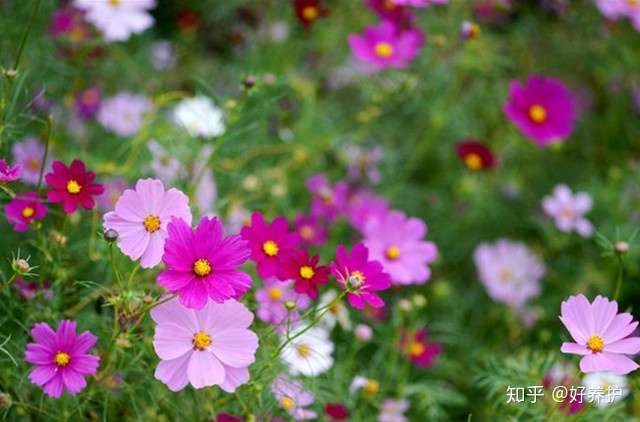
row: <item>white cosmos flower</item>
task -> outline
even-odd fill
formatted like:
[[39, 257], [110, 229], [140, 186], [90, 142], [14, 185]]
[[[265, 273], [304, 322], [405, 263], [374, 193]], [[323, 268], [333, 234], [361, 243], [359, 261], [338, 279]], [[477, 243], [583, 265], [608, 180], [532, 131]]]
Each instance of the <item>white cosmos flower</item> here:
[[[291, 375], [301, 374], [307, 376], [316, 376], [326, 371], [332, 367], [334, 361], [331, 355], [334, 349], [334, 345], [329, 338], [329, 332], [319, 327], [312, 327], [290, 342], [284, 349], [281, 354], [282, 359], [288, 364]], [[289, 333], [290, 338], [294, 336], [307, 326], [303, 323]], [[286, 341], [286, 337], [283, 337], [282, 342]]]
[[[332, 306], [324, 315], [320, 321], [319, 325], [330, 331], [334, 328], [337, 321], [344, 331], [351, 331], [351, 323], [348, 310], [342, 300]], [[335, 290], [329, 290], [321, 296], [319, 303], [319, 307], [322, 308], [332, 303], [338, 294]]]
[[199, 136], [206, 137], [212, 137], [222, 135], [225, 131], [225, 127], [224, 116], [222, 110], [216, 106], [210, 98], [203, 96], [196, 96], [196, 97], [184, 99], [173, 109], [173, 120], [179, 125], [185, 128], [191, 136], [195, 137]]
[[624, 376], [609, 372], [595, 372], [584, 375], [583, 382], [585, 389], [586, 401], [594, 404], [600, 408], [606, 407], [615, 403], [621, 400], [629, 394], [629, 390], [626, 377]]
[[153, 17], [147, 12], [154, 8], [156, 4], [155, 0], [74, 0], [74, 6], [86, 12], [85, 19], [101, 31], [106, 41], [125, 41], [133, 34], [141, 33], [153, 25], [154, 21]]

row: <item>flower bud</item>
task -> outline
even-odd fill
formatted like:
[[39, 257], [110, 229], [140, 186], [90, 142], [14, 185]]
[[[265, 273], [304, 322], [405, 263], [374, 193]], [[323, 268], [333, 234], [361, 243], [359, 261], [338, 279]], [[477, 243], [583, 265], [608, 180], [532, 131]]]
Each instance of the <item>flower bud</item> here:
[[411, 310], [412, 308], [412, 304], [410, 300], [406, 299], [402, 299], [398, 302], [398, 306], [400, 310], [407, 312]]
[[413, 305], [417, 308], [422, 308], [426, 306], [427, 300], [424, 295], [420, 294], [415, 294], [412, 298]]
[[10, 394], [2, 392], [0, 392], [0, 409], [7, 409], [11, 407], [12, 403], [12, 398]]
[[364, 342], [368, 342], [371, 338], [373, 333], [372, 332], [372, 328], [369, 326], [365, 324], [358, 324], [355, 328], [355, 335], [357, 340], [364, 343]]
[[255, 86], [256, 82], [256, 79], [252, 76], [246, 76], [243, 81], [243, 85], [246, 89], [250, 89]]
[[614, 252], [619, 255], [625, 255], [628, 253], [629, 249], [629, 245], [627, 242], [623, 241], [617, 241], [614, 246]]
[[5, 77], [10, 80], [14, 79], [17, 75], [17, 70], [15, 69], [6, 69], [4, 72]]
[[104, 238], [106, 241], [111, 243], [116, 241], [117, 240], [119, 235], [117, 231], [113, 229], [107, 229], [104, 233]]
[[285, 308], [290, 312], [295, 311], [297, 306], [295, 302], [290, 300], [284, 303]]
[[360, 276], [356, 274], [351, 274], [346, 280], [346, 285], [347, 289], [351, 292], [357, 291], [361, 286], [363, 282], [361, 276]]
[[147, 294], [142, 299], [144, 304], [148, 305], [152, 304], [154, 300], [152, 296]]
[[31, 272], [32, 268], [29, 263], [27, 259], [21, 258], [15, 258], [12, 263], [12, 269], [13, 269], [15, 273], [22, 276], [27, 275]]

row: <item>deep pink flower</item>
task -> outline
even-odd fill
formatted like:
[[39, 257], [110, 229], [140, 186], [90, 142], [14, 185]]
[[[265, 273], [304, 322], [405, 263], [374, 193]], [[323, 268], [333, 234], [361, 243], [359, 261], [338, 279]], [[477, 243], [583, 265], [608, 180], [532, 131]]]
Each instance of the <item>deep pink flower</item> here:
[[51, 190], [47, 192], [47, 198], [50, 202], [57, 203], [62, 203], [65, 213], [70, 214], [74, 213], [79, 205], [90, 211], [95, 205], [94, 197], [102, 194], [104, 190], [102, 185], [93, 183], [96, 175], [92, 172], [86, 171], [84, 163], [79, 160], [74, 160], [68, 168], [61, 161], [54, 161], [52, 172], [47, 174], [45, 179]]
[[391, 286], [391, 280], [389, 275], [383, 271], [382, 263], [368, 259], [369, 251], [362, 243], [358, 243], [352, 249], [351, 254], [348, 253], [343, 245], [339, 245], [336, 252], [336, 260], [331, 263], [331, 272], [337, 280], [341, 287], [347, 290], [347, 300], [354, 307], [358, 309], [363, 309], [366, 303], [376, 308], [384, 306], [384, 301], [375, 293], [387, 289]]
[[365, 226], [364, 233], [365, 238], [363, 242], [369, 250], [371, 259], [381, 262], [384, 269], [391, 277], [394, 283], [403, 285], [410, 284], [422, 284], [431, 278], [431, 271], [427, 264], [437, 260], [438, 252], [436, 245], [432, 242], [423, 240], [427, 232], [427, 225], [421, 220], [417, 218], [409, 218], [401, 211], [391, 211], [383, 218], [377, 221], [372, 221]]
[[29, 379], [35, 384], [42, 387], [46, 395], [55, 398], [60, 398], [64, 390], [74, 395], [86, 387], [85, 376], [95, 374], [101, 358], [87, 353], [95, 345], [97, 338], [88, 331], [76, 336], [76, 322], [64, 320], [59, 323], [58, 331], [54, 332], [47, 323], [36, 323], [30, 332], [35, 342], [26, 345], [25, 361], [37, 367], [29, 373]]
[[70, 6], [66, 6], [57, 10], [56, 10], [52, 16], [49, 28], [49, 33], [51, 37], [56, 38], [64, 37], [73, 42], [81, 41], [87, 38], [91, 35], [91, 30], [88, 24], [84, 19], [84, 13], [81, 11]]
[[386, 217], [389, 211], [389, 206], [387, 200], [374, 194], [367, 190], [360, 190], [349, 199], [347, 210], [347, 218], [351, 225], [362, 233], [367, 224], [374, 221], [379, 221]]
[[315, 411], [305, 409], [315, 401], [314, 395], [310, 392], [304, 389], [304, 386], [298, 381], [291, 380], [286, 374], [281, 374], [276, 377], [271, 387], [271, 390], [278, 404], [283, 408], [296, 420], [316, 419], [317, 415]]
[[377, 13], [381, 19], [390, 21], [399, 26], [404, 27], [408, 27], [412, 25], [415, 20], [415, 16], [412, 11], [405, 7], [398, 4], [393, 0], [364, 0], [367, 7]]
[[226, 392], [233, 393], [239, 385], [246, 383], [250, 377], [248, 368], [255, 360], [255, 355], [258, 345], [258, 336], [248, 328], [253, 320], [253, 314], [242, 304], [232, 299], [219, 304], [211, 300], [199, 310], [187, 309], [175, 299], [151, 309], [151, 315], [156, 324], [153, 342], [154, 349], [161, 360], [155, 371], [155, 378], [165, 383], [170, 390], [175, 392], [183, 389], [189, 383], [196, 389], [217, 385]]
[[323, 245], [326, 241], [327, 235], [326, 227], [316, 218], [311, 216], [299, 215], [296, 219], [295, 223], [297, 232], [303, 244], [319, 246]]
[[526, 86], [517, 81], [512, 81], [509, 90], [509, 99], [503, 106], [503, 111], [512, 122], [528, 137], [541, 146], [563, 140], [571, 135], [574, 129], [576, 115], [574, 98], [569, 90], [558, 80], [551, 78], [533, 75], [528, 78]]
[[346, 406], [341, 403], [327, 403], [324, 407], [324, 411], [326, 416], [328, 417], [330, 421], [337, 421], [348, 420], [350, 416], [350, 413]]
[[475, 171], [493, 169], [496, 165], [497, 161], [491, 149], [483, 143], [472, 139], [466, 139], [456, 145], [456, 152], [460, 158], [469, 169]]
[[[21, 166], [21, 180], [26, 183], [34, 185], [38, 184], [45, 148], [35, 137], [26, 137], [23, 141], [14, 143], [12, 147], [12, 151], [15, 164]], [[51, 170], [51, 155], [49, 154], [44, 170], [44, 174]]]
[[219, 413], [217, 419], [213, 419], [209, 422], [244, 422], [246, 421], [242, 418], [238, 417], [225, 413]]
[[12, 166], [6, 163], [5, 159], [0, 159], [0, 183], [12, 182], [16, 180], [20, 177], [21, 171], [21, 166], [19, 165]]
[[328, 9], [322, 4], [320, 0], [293, 0], [294, 11], [297, 18], [303, 25], [306, 30], [319, 18], [328, 16]]
[[328, 283], [329, 266], [318, 265], [319, 259], [319, 255], [310, 256], [306, 250], [297, 250], [285, 258], [280, 267], [280, 273], [279, 278], [285, 280], [295, 280], [294, 289], [297, 293], [305, 294], [314, 300], [318, 298], [318, 286]]
[[423, 8], [432, 5], [440, 4], [444, 4], [448, 3], [448, 0], [390, 0], [399, 5], [415, 7]]
[[413, 334], [409, 335], [405, 333], [401, 342], [401, 347], [406, 356], [418, 367], [425, 368], [433, 366], [437, 357], [441, 353], [442, 349], [440, 344], [427, 341], [427, 330], [425, 328], [415, 331]]
[[249, 275], [236, 269], [250, 258], [250, 251], [246, 241], [238, 235], [223, 237], [223, 225], [217, 217], [211, 218], [203, 217], [196, 228], [192, 230], [190, 226], [181, 219], [173, 218], [169, 224], [167, 238], [162, 259], [166, 266], [165, 270], [159, 274], [157, 280], [159, 284], [171, 292], [179, 294], [180, 303], [188, 308], [201, 309], [206, 305], [208, 298], [218, 303], [222, 303], [229, 299], [238, 299], [250, 288], [252, 279]]
[[22, 298], [26, 300], [30, 300], [34, 299], [39, 292], [42, 291], [42, 296], [46, 299], [51, 299], [53, 296], [53, 292], [48, 281], [38, 282], [40, 281], [27, 281], [20, 277], [16, 277], [14, 284], [19, 293]]
[[309, 178], [305, 185], [312, 194], [312, 217], [321, 218], [331, 221], [340, 215], [345, 209], [348, 192], [348, 185], [344, 182], [337, 182], [333, 187], [324, 174], [318, 174]]
[[288, 223], [286, 219], [280, 216], [276, 218], [268, 225], [260, 212], [254, 212], [251, 217], [251, 224], [242, 228], [241, 232], [241, 236], [249, 242], [249, 246], [251, 250], [251, 259], [256, 262], [257, 270], [258, 274], [263, 278], [274, 277], [278, 277], [279, 267], [285, 258], [293, 251], [295, 246], [299, 243], [300, 239], [297, 233], [290, 233], [288, 227]]
[[[298, 311], [302, 311], [308, 308], [310, 301], [306, 295], [296, 293], [293, 288], [293, 280], [281, 281], [275, 278], [268, 278], [264, 280], [264, 287], [260, 288], [256, 290], [256, 299], [258, 303], [258, 307], [256, 313], [259, 319], [266, 323], [273, 325], [282, 331], [286, 328], [287, 321], [292, 327], [298, 319]], [[295, 305], [295, 309], [291, 310], [287, 309], [287, 301]]]
[[192, 217], [188, 202], [188, 197], [180, 191], [174, 188], [165, 191], [165, 187], [161, 181], [156, 179], [141, 179], [136, 182], [135, 190], [127, 189], [116, 202], [114, 211], [105, 213], [103, 225], [105, 230], [112, 229], [118, 232], [118, 246], [122, 252], [133, 260], [140, 260], [141, 267], [150, 269], [161, 262], [167, 233], [167, 226], [173, 217], [184, 220], [187, 225], [191, 225]]
[[348, 39], [353, 55], [358, 59], [368, 64], [377, 69], [394, 68], [405, 68], [418, 54], [424, 43], [424, 36], [418, 29], [414, 28], [402, 30], [395, 24], [390, 21], [384, 21], [376, 27], [367, 27], [362, 35], [356, 34], [350, 34]]
[[5, 207], [5, 212], [8, 222], [13, 225], [15, 231], [20, 232], [28, 231], [30, 222], [36, 220], [41, 220], [47, 215], [47, 208], [41, 201], [37, 192], [27, 192], [29, 193], [20, 194], [11, 200]]
[[619, 374], [627, 374], [640, 367], [629, 357], [640, 352], [640, 337], [631, 336], [638, 324], [629, 313], [618, 314], [618, 305], [616, 301], [611, 301], [599, 295], [590, 303], [584, 295], [580, 294], [562, 302], [560, 319], [576, 342], [564, 342], [560, 348], [563, 353], [577, 354], [583, 356], [580, 362], [580, 370], [586, 373], [604, 371], [609, 371]]
[[95, 87], [91, 87], [76, 94], [75, 103], [75, 109], [78, 116], [84, 119], [89, 119], [94, 117], [100, 108], [101, 102], [101, 92], [99, 88]]

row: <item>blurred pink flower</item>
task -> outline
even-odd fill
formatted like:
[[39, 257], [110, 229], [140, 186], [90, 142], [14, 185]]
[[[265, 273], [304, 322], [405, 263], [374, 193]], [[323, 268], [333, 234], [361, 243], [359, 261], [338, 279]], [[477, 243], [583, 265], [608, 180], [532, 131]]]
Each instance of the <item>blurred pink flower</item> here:
[[345, 209], [348, 192], [348, 185], [341, 181], [332, 186], [327, 178], [324, 174], [318, 174], [309, 178], [306, 182], [306, 186], [312, 195], [311, 214], [313, 217], [325, 219], [330, 221], [338, 217]]
[[143, 95], [127, 92], [120, 92], [114, 96], [103, 100], [97, 115], [97, 119], [102, 126], [120, 136], [133, 136], [139, 131], [142, 125], [144, 116], [146, 113], [150, 112], [153, 107], [152, 101]]
[[408, 6], [415, 7], [427, 7], [431, 5], [444, 4], [448, 3], [448, 0], [390, 0], [398, 5]]
[[409, 420], [404, 414], [409, 408], [409, 401], [405, 400], [397, 400], [387, 399], [382, 403], [382, 407], [380, 415], [378, 417], [378, 422], [408, 422]]
[[[44, 155], [45, 148], [35, 137], [27, 137], [21, 142], [16, 142], [12, 147], [12, 151], [14, 159], [14, 164], [19, 165], [22, 171], [20, 177], [22, 181], [28, 184], [35, 185], [38, 183], [42, 162]], [[44, 171], [45, 174], [51, 170], [51, 155], [50, 153]]]
[[575, 231], [583, 237], [588, 237], [592, 235], [593, 231], [593, 227], [590, 221], [583, 216], [592, 209], [592, 200], [590, 194], [583, 192], [578, 192], [573, 194], [569, 187], [563, 184], [560, 184], [556, 186], [552, 195], [544, 197], [542, 203], [543, 208], [546, 214], [554, 219], [557, 228], [564, 232], [568, 232]]
[[84, 119], [89, 119], [94, 117], [100, 108], [101, 100], [101, 90], [97, 87], [90, 87], [76, 94], [75, 101], [75, 109], [78, 116]]
[[128, 187], [128, 185], [123, 178], [119, 177], [103, 180], [104, 193], [96, 198], [98, 207], [105, 211], [113, 211], [117, 202], [123, 193]]
[[299, 215], [295, 221], [296, 230], [303, 244], [310, 245], [321, 246], [326, 242], [327, 236], [327, 231], [323, 224], [315, 217], [303, 215]]
[[304, 408], [313, 404], [315, 399], [312, 393], [304, 389], [303, 385], [298, 381], [293, 381], [285, 374], [281, 374], [276, 377], [271, 387], [271, 390], [277, 402], [283, 408], [296, 420], [315, 419], [318, 415], [313, 411]]
[[85, 19], [99, 29], [102, 33], [106, 41], [126, 41], [131, 35], [140, 33], [151, 27], [155, 21], [148, 11], [156, 6], [155, 0], [74, 0], [73, 6], [86, 12]]
[[404, 333], [401, 340], [401, 348], [404, 353], [415, 366], [422, 368], [427, 368], [433, 366], [437, 357], [442, 351], [441, 345], [427, 340], [428, 331], [424, 327], [410, 334]]
[[[307, 295], [296, 293], [293, 288], [293, 280], [281, 281], [275, 278], [268, 278], [264, 280], [264, 287], [260, 288], [256, 290], [256, 298], [258, 303], [258, 307], [256, 313], [259, 319], [266, 323], [271, 324], [283, 330], [289, 320], [291, 326], [293, 327], [299, 316], [298, 311], [302, 311], [308, 308], [310, 301]], [[295, 309], [289, 311], [286, 306], [287, 301], [295, 305]]]
[[349, 198], [347, 209], [347, 218], [352, 226], [361, 232], [363, 232], [367, 224], [384, 219], [389, 212], [389, 205], [385, 198], [378, 196], [367, 190], [364, 189], [357, 192]]
[[39, 292], [42, 292], [42, 296], [47, 300], [53, 298], [53, 292], [48, 281], [27, 281], [20, 277], [16, 277], [14, 284], [20, 295], [23, 299], [30, 300], [34, 299]]
[[47, 208], [42, 202], [37, 192], [29, 192], [27, 193], [19, 194], [8, 203], [5, 207], [5, 213], [8, 222], [13, 225], [14, 231], [21, 232], [27, 231], [31, 222], [35, 220], [43, 220], [47, 213]]
[[16, 180], [20, 177], [21, 173], [21, 165], [16, 165], [12, 166], [7, 163], [4, 159], [0, 159], [0, 183], [5, 183], [12, 182]]
[[413, 12], [406, 7], [402, 6], [393, 0], [364, 0], [367, 7], [377, 13], [381, 19], [390, 21], [399, 26], [404, 27], [409, 27], [415, 22], [415, 16]]
[[634, 27], [638, 31], [640, 31], [640, 2], [633, 0], [596, 0], [596, 5], [602, 14], [609, 19], [616, 20], [626, 17], [630, 19]]
[[405, 68], [418, 54], [420, 49], [424, 43], [424, 36], [418, 29], [412, 28], [403, 30], [391, 21], [384, 21], [376, 27], [367, 27], [362, 35], [356, 34], [349, 35], [348, 41], [354, 56], [360, 60], [367, 63], [376, 69], [397, 68]]

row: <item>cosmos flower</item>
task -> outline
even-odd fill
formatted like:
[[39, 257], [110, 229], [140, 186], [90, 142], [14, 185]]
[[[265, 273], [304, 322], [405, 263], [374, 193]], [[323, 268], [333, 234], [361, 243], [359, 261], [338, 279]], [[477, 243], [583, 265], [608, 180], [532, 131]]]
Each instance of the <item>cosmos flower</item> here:
[[358, 309], [363, 309], [366, 303], [376, 308], [384, 306], [384, 303], [376, 292], [388, 289], [391, 285], [391, 279], [389, 274], [385, 273], [381, 263], [374, 260], [369, 260], [369, 252], [366, 246], [361, 243], [357, 243], [352, 249], [351, 254], [348, 253], [343, 245], [339, 245], [336, 252], [336, 260], [331, 263], [331, 272], [342, 288], [347, 290], [347, 299], [351, 306]]
[[285, 280], [291, 279], [295, 281], [294, 290], [298, 293], [307, 295], [313, 300], [318, 299], [318, 286], [324, 285], [328, 282], [329, 266], [318, 265], [319, 259], [319, 255], [310, 256], [306, 250], [298, 250], [293, 252], [285, 258], [280, 266], [279, 278]]
[[422, 8], [427, 7], [432, 5], [443, 4], [448, 3], [448, 0], [390, 0], [398, 5], [415, 7]]
[[583, 383], [585, 396], [584, 401], [591, 403], [595, 403], [598, 408], [604, 408], [613, 405], [619, 401], [623, 400], [630, 392], [627, 379], [624, 375], [608, 372], [593, 372], [585, 375], [582, 381]]
[[41, 387], [47, 396], [54, 398], [59, 398], [65, 390], [73, 396], [86, 387], [85, 377], [96, 373], [100, 360], [98, 356], [87, 354], [97, 341], [96, 337], [88, 331], [76, 336], [76, 321], [62, 320], [55, 333], [47, 323], [38, 323], [31, 329], [31, 334], [35, 342], [27, 344], [25, 354], [25, 361], [36, 367], [28, 374], [31, 382]]
[[349, 223], [360, 232], [363, 232], [366, 226], [372, 222], [384, 219], [389, 212], [389, 205], [387, 200], [374, 194], [364, 189], [357, 192], [349, 198], [348, 206], [346, 212]]
[[53, 297], [53, 292], [51, 288], [50, 283], [46, 280], [41, 282], [37, 281], [27, 281], [21, 277], [16, 277], [14, 284], [18, 292], [23, 299], [28, 300], [32, 300], [41, 292], [43, 297], [48, 300]]
[[382, 407], [380, 415], [378, 417], [378, 422], [408, 422], [409, 420], [404, 414], [410, 408], [410, 403], [406, 400], [397, 400], [387, 399], [382, 403]]
[[560, 184], [555, 187], [552, 195], [544, 197], [542, 203], [543, 209], [548, 216], [554, 219], [557, 228], [564, 232], [568, 232], [575, 231], [583, 237], [589, 237], [593, 232], [593, 225], [583, 216], [592, 209], [592, 200], [590, 195], [585, 192], [578, 192], [573, 194], [569, 187], [563, 184]]
[[574, 130], [576, 115], [574, 98], [569, 90], [557, 79], [533, 75], [528, 77], [526, 86], [517, 81], [511, 81], [509, 91], [509, 99], [503, 104], [503, 110], [507, 117], [521, 130], [523, 134], [531, 139], [540, 146], [544, 146], [554, 142], [561, 141], [570, 136]]
[[327, 403], [324, 407], [324, 412], [330, 422], [348, 420], [351, 415], [347, 407], [341, 403]]
[[83, 162], [79, 160], [74, 160], [69, 167], [65, 166], [61, 161], [54, 161], [52, 168], [52, 172], [46, 174], [45, 179], [51, 189], [47, 193], [47, 199], [53, 203], [62, 203], [63, 207], [65, 213], [70, 214], [74, 213], [79, 205], [85, 209], [90, 211], [95, 205], [95, 201], [93, 197], [103, 194], [104, 190], [103, 185], [93, 183], [96, 174], [86, 170]]
[[349, 392], [353, 394], [353, 393], [361, 390], [364, 395], [369, 397], [373, 397], [378, 393], [380, 388], [380, 384], [378, 380], [365, 377], [360, 375], [356, 375], [353, 379], [351, 383], [349, 388]]
[[185, 128], [192, 137], [213, 137], [222, 135], [225, 131], [224, 115], [221, 109], [216, 106], [210, 98], [203, 96], [195, 96], [197, 97], [183, 99], [180, 103], [177, 104], [173, 111], [172, 117], [176, 124]]
[[145, 96], [128, 92], [120, 92], [114, 96], [103, 100], [97, 115], [97, 119], [102, 126], [120, 136], [132, 136], [138, 133], [142, 125], [144, 115], [152, 110], [153, 106], [152, 102]]
[[303, 244], [309, 245], [320, 246], [326, 242], [327, 234], [326, 228], [321, 224], [320, 220], [314, 217], [305, 215], [299, 215], [295, 221], [296, 230]]
[[344, 182], [337, 182], [333, 187], [329, 182], [327, 178], [324, 174], [318, 174], [309, 178], [306, 182], [306, 186], [312, 195], [312, 217], [321, 218], [331, 221], [340, 215], [344, 210], [346, 203], [348, 192], [348, 185]]
[[307, 30], [318, 18], [328, 16], [328, 10], [321, 4], [321, 0], [293, 0], [294, 11], [296, 16]]
[[464, 40], [468, 40], [476, 38], [480, 35], [480, 28], [478, 24], [468, 21], [462, 21], [460, 28], [460, 37]]
[[169, 41], [165, 40], [160, 40], [152, 43], [151, 48], [151, 62], [153, 66], [156, 70], [163, 70], [170, 69], [174, 67], [176, 63], [176, 58], [173, 44]]
[[427, 337], [428, 333], [425, 327], [412, 333], [404, 333], [401, 340], [401, 349], [405, 355], [409, 358], [414, 365], [420, 368], [427, 368], [433, 366], [437, 357], [441, 353], [442, 349], [440, 344], [427, 341]]
[[248, 366], [255, 362], [255, 355], [258, 345], [258, 336], [248, 328], [253, 320], [253, 314], [242, 304], [232, 299], [219, 303], [210, 300], [201, 310], [188, 309], [181, 305], [176, 298], [151, 309], [151, 315], [156, 324], [153, 342], [154, 350], [161, 360], [155, 371], [155, 378], [166, 384], [171, 391], [180, 391], [189, 383], [196, 389], [217, 385], [226, 392], [231, 393], [249, 380]]
[[640, 2], [633, 0], [596, 0], [596, 5], [602, 14], [609, 19], [614, 20], [618, 20], [624, 17], [628, 17], [637, 31], [640, 31]]
[[283, 408], [296, 420], [315, 419], [317, 416], [316, 412], [304, 408], [313, 404], [315, 399], [312, 393], [304, 389], [303, 385], [298, 381], [291, 380], [286, 374], [279, 374], [275, 379], [271, 386], [271, 391], [279, 405]]
[[378, 184], [382, 178], [378, 168], [378, 164], [383, 157], [383, 150], [378, 145], [370, 148], [362, 147], [358, 145], [352, 144], [345, 147], [344, 152], [348, 165], [348, 177], [350, 180], [357, 181], [363, 174], [371, 184]]
[[293, 252], [294, 248], [299, 242], [300, 239], [296, 233], [290, 233], [288, 229], [288, 222], [284, 217], [280, 216], [276, 218], [268, 225], [260, 212], [253, 212], [251, 219], [251, 225], [243, 227], [241, 231], [242, 237], [249, 242], [251, 250], [251, 259], [256, 261], [257, 271], [261, 278], [277, 277], [279, 272], [279, 268], [283, 261], [287, 256]]
[[[299, 294], [293, 290], [293, 280], [281, 281], [275, 278], [268, 278], [264, 280], [264, 287], [256, 290], [256, 298], [258, 303], [258, 307], [256, 313], [259, 319], [266, 323], [274, 325], [281, 331], [286, 328], [287, 321], [292, 327], [298, 319], [298, 311], [302, 311], [308, 308], [310, 301], [307, 295]], [[287, 309], [291, 304], [295, 305], [295, 309]]]
[[[20, 179], [27, 184], [35, 185], [38, 183], [42, 161], [44, 156], [45, 148], [36, 138], [28, 137], [21, 142], [16, 142], [12, 147], [12, 151], [15, 165], [20, 166], [21, 170]], [[51, 170], [51, 157], [50, 154], [43, 172], [46, 173]]]
[[226, 413], [219, 413], [217, 417], [209, 421], [212, 422], [245, 422], [245, 420], [239, 417], [234, 416]]
[[[552, 392], [557, 391], [557, 387], [563, 387], [569, 389], [577, 384], [573, 372], [573, 366], [566, 364], [563, 362], [557, 362], [548, 371], [543, 380], [543, 386], [545, 390]], [[586, 406], [586, 397], [571, 397], [571, 395], [567, 395], [567, 397], [560, 401], [561, 400], [556, 401], [559, 408], [564, 410], [567, 414], [571, 415], [579, 412]]]
[[456, 145], [456, 153], [468, 168], [473, 171], [484, 170], [488, 170], [494, 168], [496, 165], [496, 160], [494, 155], [491, 150], [484, 144], [478, 141], [472, 139], [468, 139], [461, 142]]
[[619, 374], [627, 374], [636, 370], [639, 366], [630, 357], [640, 352], [640, 337], [631, 336], [638, 325], [630, 313], [618, 313], [618, 305], [616, 301], [612, 301], [598, 295], [591, 304], [583, 294], [570, 297], [562, 302], [560, 319], [576, 342], [564, 342], [561, 347], [561, 352], [581, 355], [580, 370], [585, 373], [605, 371], [610, 371]]
[[128, 185], [124, 179], [120, 177], [114, 177], [114, 178], [103, 180], [103, 186], [104, 190], [103, 194], [96, 198], [98, 207], [104, 211], [109, 211], [114, 210], [117, 202], [123, 193], [128, 187]]
[[156, 6], [155, 0], [74, 0], [73, 6], [86, 12], [85, 19], [101, 31], [105, 40], [110, 42], [117, 41], [125, 41], [129, 39], [131, 35], [140, 33], [151, 27], [155, 21], [148, 11]]
[[320, 309], [329, 306], [328, 310], [320, 321], [318, 325], [329, 331], [333, 330], [337, 323], [340, 324], [341, 328], [346, 331], [351, 331], [351, 322], [348, 311], [342, 300], [336, 301], [338, 294], [335, 290], [329, 290], [321, 295], [318, 306]]
[[192, 218], [187, 195], [174, 188], [166, 191], [162, 182], [156, 179], [139, 179], [134, 190], [126, 189], [116, 203], [114, 211], [106, 213], [103, 218], [103, 226], [105, 230], [112, 229], [118, 232], [118, 246], [123, 253], [133, 260], [141, 259], [140, 264], [142, 268], [150, 268], [160, 263], [164, 251], [165, 241], [168, 235], [167, 227], [172, 217], [184, 220], [190, 226]]
[[94, 117], [97, 113], [100, 107], [101, 101], [101, 92], [99, 88], [95, 87], [91, 87], [76, 94], [75, 101], [75, 109], [78, 116], [84, 119], [89, 119]]
[[424, 43], [424, 36], [417, 28], [411, 28], [402, 30], [395, 24], [389, 21], [383, 21], [378, 26], [366, 28], [363, 34], [349, 34], [348, 41], [353, 55], [358, 59], [376, 69], [397, 68], [404, 68], [408, 66], [412, 60], [416, 58], [420, 50]]
[[371, 260], [379, 261], [383, 265], [384, 271], [390, 275], [393, 282], [400, 285], [413, 284], [423, 284], [431, 277], [431, 271], [427, 264], [437, 260], [438, 252], [436, 245], [432, 242], [423, 240], [427, 232], [427, 226], [422, 220], [413, 217], [409, 218], [401, 211], [391, 211], [384, 218], [370, 222], [365, 226], [363, 243], [369, 250]]
[[183, 163], [154, 139], [150, 139], [147, 144], [147, 147], [152, 157], [150, 167], [155, 177], [159, 178], [165, 183], [170, 184], [187, 175]]
[[228, 234], [239, 234], [243, 227], [250, 224], [251, 220], [251, 213], [244, 207], [238, 203], [232, 203], [229, 207], [228, 213], [225, 226]]
[[5, 183], [12, 182], [20, 178], [22, 170], [20, 165], [16, 165], [12, 166], [8, 164], [4, 159], [0, 159], [0, 183]]
[[358, 324], [355, 328], [354, 332], [356, 339], [360, 342], [366, 343], [367, 342], [372, 338], [373, 332], [372, 328], [368, 325], [364, 324]]
[[53, 14], [50, 22], [49, 31], [50, 36], [54, 38], [59, 38], [64, 37], [74, 42], [82, 41], [91, 35], [90, 27], [84, 19], [84, 13], [81, 11], [70, 6], [65, 6], [55, 11]]
[[[293, 339], [285, 346], [280, 355], [289, 368], [289, 372], [293, 375], [301, 374], [310, 377], [314, 377], [329, 370], [333, 365], [334, 361], [332, 355], [334, 346], [329, 337], [329, 332], [317, 326], [314, 326], [298, 336], [296, 336], [306, 328], [304, 324], [300, 323], [297, 328], [291, 331], [288, 337]], [[287, 337], [283, 336], [282, 341], [283, 343], [287, 341]]]
[[8, 222], [13, 225], [14, 231], [21, 232], [27, 231], [31, 222], [44, 219], [47, 213], [47, 208], [41, 201], [37, 192], [29, 192], [15, 196], [5, 207], [5, 213]]
[[224, 237], [222, 224], [217, 217], [211, 218], [203, 217], [194, 231], [185, 221], [174, 217], [168, 225], [168, 235], [164, 248], [164, 254], [162, 258], [166, 268], [157, 278], [158, 283], [172, 293], [178, 293], [181, 304], [189, 308], [200, 309], [206, 305], [208, 298], [218, 303], [222, 303], [226, 300], [240, 298], [251, 286], [252, 279], [249, 275], [236, 269], [249, 259], [250, 253], [247, 242], [238, 235]]
[[540, 294], [540, 278], [545, 274], [545, 267], [538, 257], [531, 252], [525, 244], [506, 239], [502, 239], [493, 244], [482, 243], [474, 250], [474, 261], [480, 280], [484, 285], [488, 294], [494, 301], [508, 304], [516, 308], [522, 307], [527, 300]]
[[400, 5], [393, 0], [365, 0], [365, 3], [369, 9], [373, 10], [382, 20], [387, 20], [401, 27], [409, 27], [415, 22], [415, 16], [412, 11], [405, 7]]

